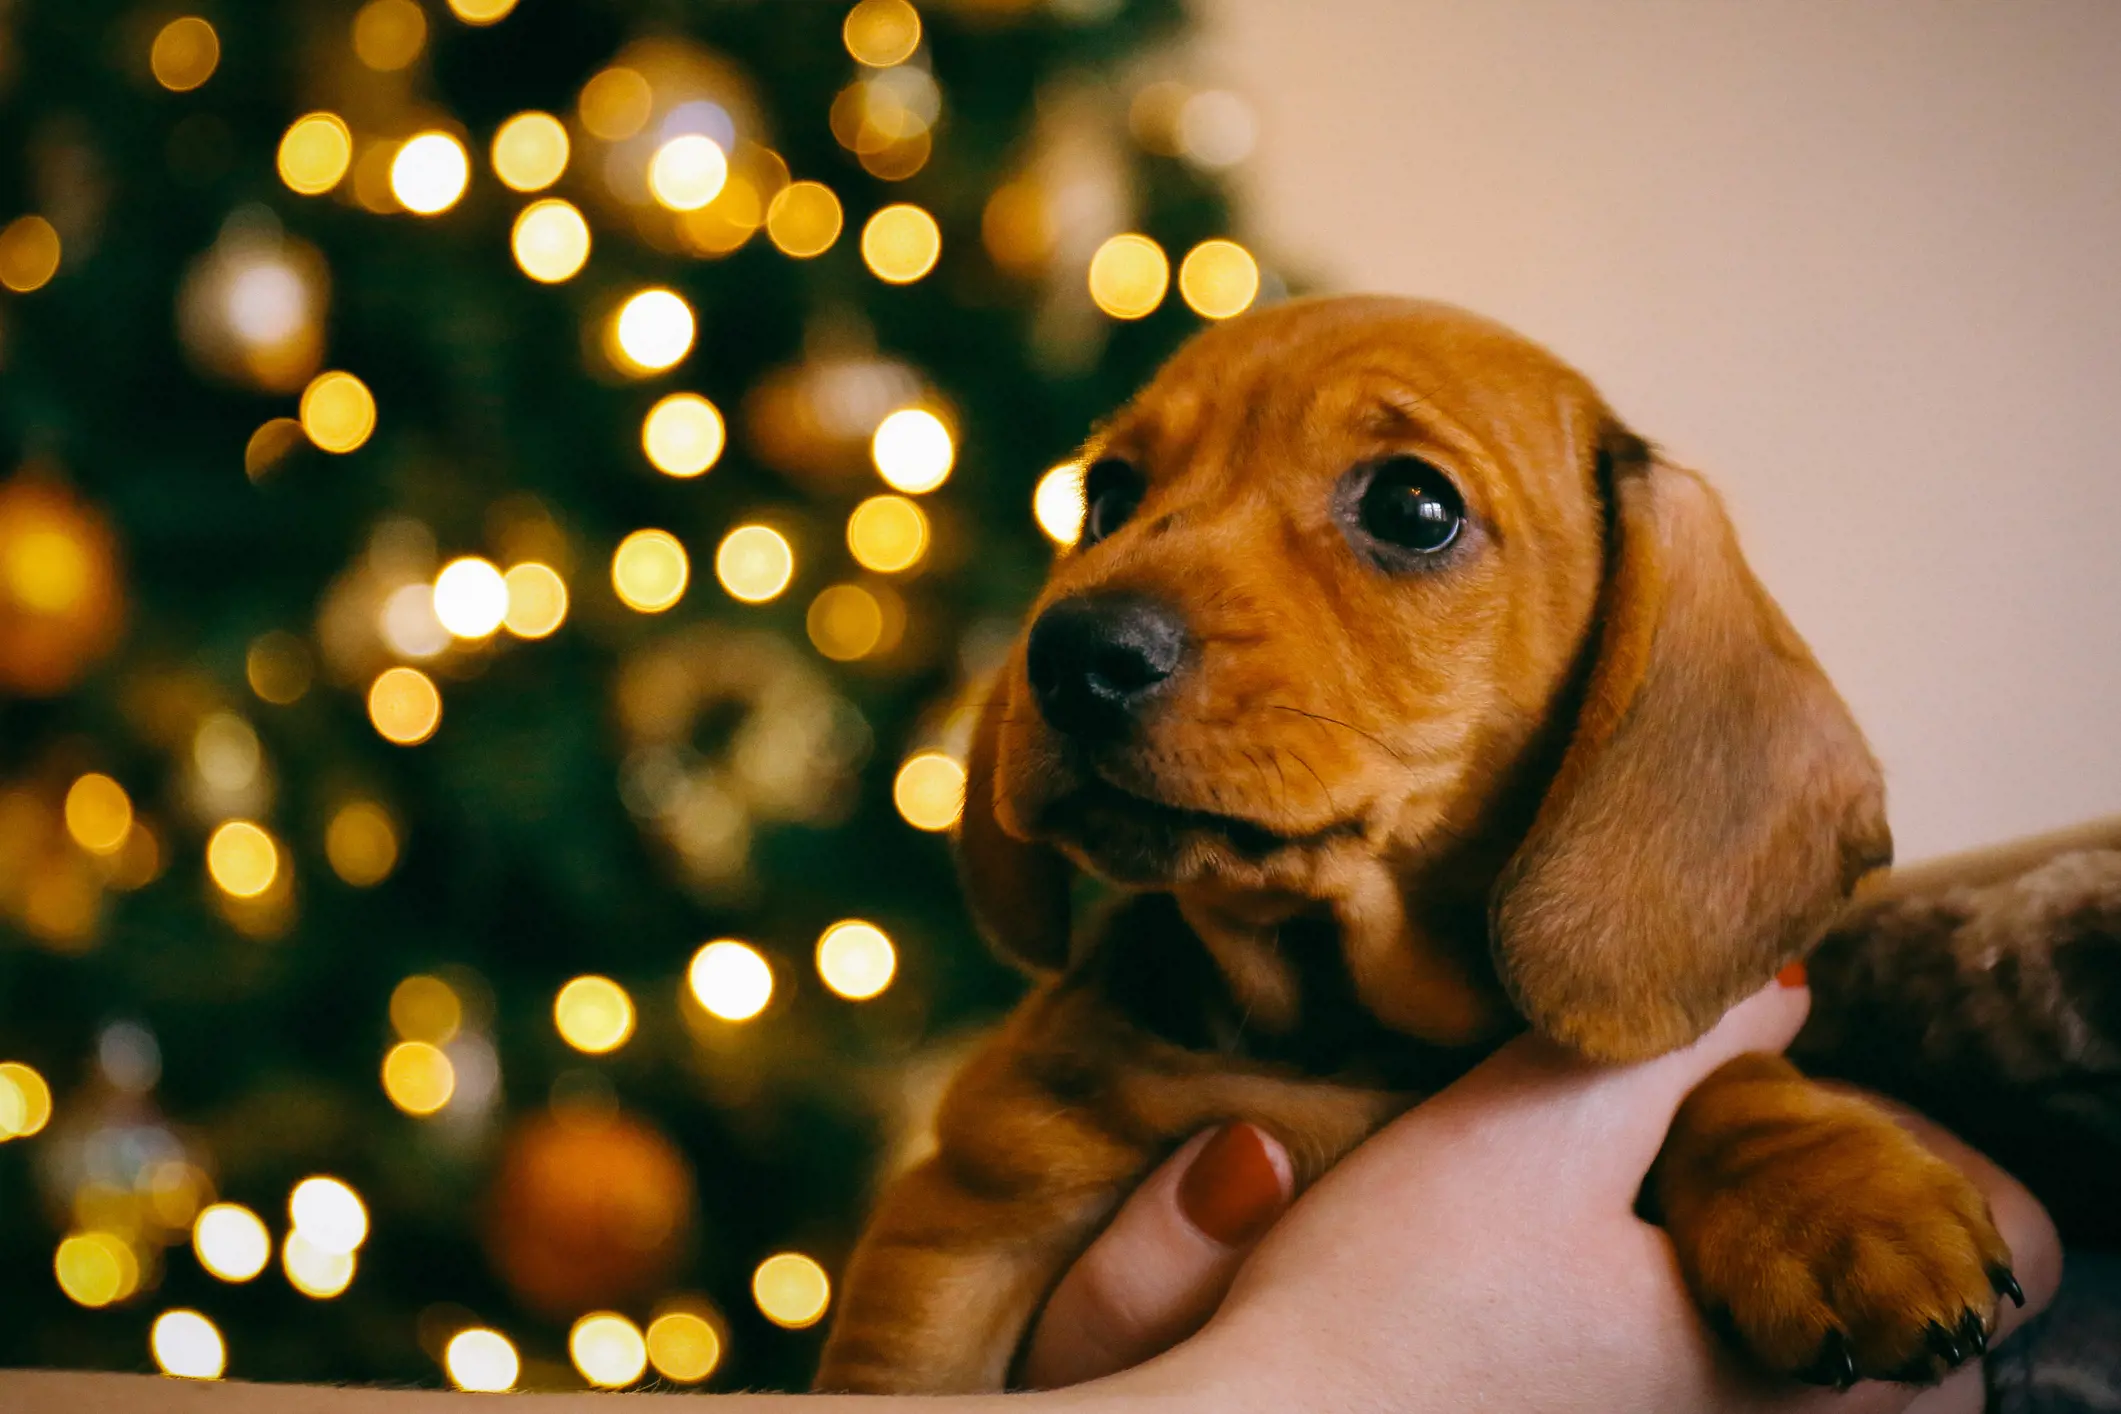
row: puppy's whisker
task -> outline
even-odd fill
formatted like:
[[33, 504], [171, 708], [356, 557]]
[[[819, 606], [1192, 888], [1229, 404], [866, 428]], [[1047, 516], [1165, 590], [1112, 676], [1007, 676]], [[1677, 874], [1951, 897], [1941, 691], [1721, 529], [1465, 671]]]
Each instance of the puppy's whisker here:
[[1284, 704], [1272, 703], [1266, 704], [1269, 710], [1280, 710], [1324, 724], [1342, 728], [1368, 741], [1393, 758], [1395, 762], [1406, 765], [1406, 758], [1397, 750], [1377, 736], [1341, 719]]

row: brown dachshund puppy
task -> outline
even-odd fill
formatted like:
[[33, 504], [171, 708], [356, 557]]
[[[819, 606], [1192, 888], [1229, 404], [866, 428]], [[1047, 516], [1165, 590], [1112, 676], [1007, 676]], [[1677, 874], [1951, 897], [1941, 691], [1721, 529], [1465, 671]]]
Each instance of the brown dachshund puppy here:
[[[879, 1393], [1000, 1389], [1040, 1301], [1133, 1185], [1190, 1133], [1235, 1118], [1258, 1123], [1285, 1144], [1305, 1185], [1388, 1119], [1527, 1025], [1593, 1058], [1626, 1063], [1682, 1046], [1810, 947], [1890, 850], [1880, 773], [1842, 701], [1746, 566], [1714, 492], [1625, 430], [1585, 379], [1522, 336], [1441, 305], [1362, 297], [1287, 304], [1203, 332], [1088, 445], [1084, 535], [1057, 563], [985, 711], [971, 755], [960, 850], [974, 912], [997, 945], [1046, 977], [958, 1078], [941, 1108], [938, 1153], [890, 1186], [851, 1262], [817, 1386]], [[1769, 1369], [1844, 1386], [1862, 1376], [1926, 1382], [1984, 1348], [2011, 1260], [1977, 1190], [1874, 1107], [1816, 1087], [1779, 1056], [1752, 1055], [1719, 1070], [1681, 1108], [1646, 1195], [1705, 1311]], [[1072, 865], [1120, 887], [1125, 897], [1071, 942]]]

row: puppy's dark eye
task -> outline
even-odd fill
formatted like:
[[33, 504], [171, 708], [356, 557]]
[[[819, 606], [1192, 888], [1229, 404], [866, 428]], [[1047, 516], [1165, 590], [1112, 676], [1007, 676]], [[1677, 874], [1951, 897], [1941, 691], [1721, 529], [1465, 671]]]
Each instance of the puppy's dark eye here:
[[1375, 466], [1356, 506], [1356, 519], [1363, 533], [1384, 544], [1423, 554], [1437, 553], [1453, 543], [1464, 525], [1464, 504], [1455, 486], [1438, 469], [1415, 457], [1394, 457]]
[[1104, 458], [1093, 464], [1087, 472], [1084, 485], [1085, 514], [1080, 544], [1087, 546], [1099, 542], [1119, 529], [1133, 514], [1141, 499], [1143, 486], [1140, 475], [1130, 464], [1116, 458]]

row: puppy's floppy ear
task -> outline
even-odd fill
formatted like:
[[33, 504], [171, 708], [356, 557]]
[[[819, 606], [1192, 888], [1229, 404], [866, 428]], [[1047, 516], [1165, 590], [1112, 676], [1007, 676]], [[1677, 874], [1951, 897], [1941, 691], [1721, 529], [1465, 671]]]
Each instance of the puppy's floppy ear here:
[[1686, 1044], [1813, 942], [1843, 906], [1858, 877], [1891, 859], [1881, 774], [1847, 709], [1795, 632], [1747, 568], [1718, 497], [1696, 476], [1655, 459], [1641, 441], [1615, 427], [1602, 440], [1599, 472], [1609, 512], [1606, 576], [1580, 716], [1557, 775], [1491, 900], [1491, 936], [1499, 972], [1516, 1005], [1537, 1030], [1601, 1061], [1635, 1060]]
[[1015, 837], [1005, 830], [996, 816], [996, 767], [1000, 728], [1008, 708], [1008, 669], [997, 676], [976, 728], [968, 758], [964, 806], [958, 832], [959, 873], [971, 912], [983, 936], [1001, 955], [1027, 970], [1057, 970], [1066, 964], [1070, 944], [1071, 867], [1059, 853], [1047, 846]]

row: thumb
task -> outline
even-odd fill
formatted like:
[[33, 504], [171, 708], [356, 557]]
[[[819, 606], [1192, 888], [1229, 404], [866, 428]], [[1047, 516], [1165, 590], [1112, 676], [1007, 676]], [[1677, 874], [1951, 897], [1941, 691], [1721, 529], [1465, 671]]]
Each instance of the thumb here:
[[1120, 1371], [1160, 1353], [1192, 1334], [1216, 1309], [1243, 1259], [1293, 1197], [1293, 1168], [1282, 1145], [1254, 1125], [1238, 1122], [1194, 1137], [1137, 1189], [1106, 1229], [1062, 1279], [1039, 1318], [1024, 1357], [1021, 1380], [1029, 1387], [1048, 1388], [1082, 1382]]

